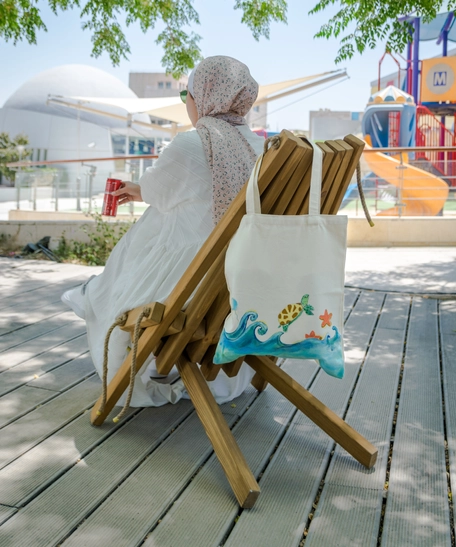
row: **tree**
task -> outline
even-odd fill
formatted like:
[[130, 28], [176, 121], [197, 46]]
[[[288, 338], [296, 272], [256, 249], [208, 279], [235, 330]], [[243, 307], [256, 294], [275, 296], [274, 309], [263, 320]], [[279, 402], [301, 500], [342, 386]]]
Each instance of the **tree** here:
[[[47, 0], [54, 14], [72, 9], [78, 12], [83, 22], [83, 28], [91, 31], [93, 44], [92, 53], [96, 58], [104, 52], [108, 53], [113, 64], [117, 66], [122, 58], [127, 58], [130, 51], [120, 20], [127, 26], [138, 21], [143, 32], [147, 32], [160, 22], [165, 25], [155, 41], [162, 46], [164, 51], [162, 62], [166, 70], [177, 78], [192, 68], [201, 57], [201, 51], [199, 47], [200, 36], [187, 28], [199, 24], [198, 14], [192, 4], [192, 0], [85, 0], [85, 4], [77, 0]], [[339, 5], [341, 9], [317, 32], [316, 37], [341, 38], [341, 45], [335, 62], [350, 58], [357, 52], [362, 53], [367, 47], [374, 48], [379, 40], [387, 39], [387, 47], [390, 51], [401, 52], [410, 39], [411, 24], [397, 17], [411, 14], [422, 17], [424, 21], [431, 21], [443, 8], [452, 11], [456, 8], [456, 0], [319, 0], [309, 14], [325, 10], [334, 5]], [[0, 0], [0, 37], [15, 43], [24, 39], [33, 45], [37, 42], [37, 30], [47, 30], [35, 0]], [[235, 0], [234, 8], [242, 11], [242, 22], [248, 26], [257, 41], [262, 35], [268, 39], [271, 21], [286, 22], [287, 0]], [[351, 28], [347, 35], [341, 35]]]
[[13, 140], [7, 132], [0, 133], [0, 182], [3, 177], [14, 183], [16, 171], [11, 169], [6, 166], [7, 163], [14, 162], [24, 159], [30, 155], [30, 151], [25, 148], [28, 143], [28, 137], [22, 134], [16, 135]]
[[[362, 53], [367, 48], [374, 49], [378, 41], [386, 40], [386, 51], [401, 53], [413, 36], [413, 26], [404, 16], [422, 17], [423, 22], [430, 22], [442, 11], [456, 11], [456, 0], [329, 0], [320, 0], [310, 12], [312, 14], [323, 11], [332, 5], [340, 4], [340, 8], [337, 12], [319, 31], [315, 36], [327, 38], [333, 37], [337, 38], [341, 37], [341, 45], [335, 61], [339, 62], [346, 59], [352, 58], [356, 51]], [[352, 30], [344, 36], [341, 35], [351, 27]]]
[[[162, 45], [164, 52], [162, 63], [166, 70], [177, 78], [192, 68], [197, 61], [201, 59], [201, 51], [198, 45], [200, 36], [193, 32], [183, 30], [199, 23], [198, 14], [192, 4], [192, 0], [86, 0], [84, 4], [78, 0], [47, 0], [54, 14], [72, 9], [78, 11], [83, 22], [82, 27], [92, 32], [92, 53], [96, 58], [104, 52], [108, 53], [113, 64], [117, 66], [122, 58], [127, 58], [130, 49], [119, 20], [124, 18], [126, 27], [138, 21], [143, 32], [153, 29], [160, 20], [166, 26], [156, 39], [156, 43]], [[24, 40], [31, 44], [37, 44], [37, 31], [47, 30], [35, 0], [0, 0], [0, 37], [15, 44], [19, 41]], [[257, 40], [261, 36], [269, 37], [270, 21], [286, 21], [286, 0], [236, 0], [234, 8], [243, 10], [242, 22], [248, 26]]]

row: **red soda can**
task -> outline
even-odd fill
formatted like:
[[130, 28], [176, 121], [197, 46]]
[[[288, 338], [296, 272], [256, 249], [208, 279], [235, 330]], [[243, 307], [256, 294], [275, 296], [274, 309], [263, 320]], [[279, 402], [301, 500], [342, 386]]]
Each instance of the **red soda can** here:
[[102, 215], [107, 216], [116, 216], [117, 212], [118, 202], [118, 197], [112, 195], [112, 192], [117, 190], [122, 186], [122, 181], [118, 179], [108, 178], [106, 182], [104, 198], [103, 202]]

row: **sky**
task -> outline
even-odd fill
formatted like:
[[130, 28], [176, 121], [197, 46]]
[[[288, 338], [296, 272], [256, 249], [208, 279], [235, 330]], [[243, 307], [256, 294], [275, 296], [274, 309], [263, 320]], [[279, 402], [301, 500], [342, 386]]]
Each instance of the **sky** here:
[[[350, 79], [334, 82], [271, 102], [268, 106], [269, 131], [279, 131], [284, 128], [293, 129], [307, 129], [309, 125], [309, 111], [323, 109], [357, 111], [363, 111], [370, 94], [370, 82], [377, 79], [379, 61], [384, 51], [384, 43], [379, 43], [375, 50], [369, 50], [361, 55], [357, 54], [352, 60], [335, 65], [339, 42], [335, 39], [330, 40], [313, 38], [317, 31], [331, 16], [330, 10], [311, 16], [307, 14], [317, 1], [288, 0], [288, 24], [272, 23], [270, 31], [270, 39], [262, 38], [256, 41], [247, 27], [241, 23], [242, 12], [234, 9], [235, 0], [194, 0], [194, 6], [200, 17], [200, 24], [191, 29], [201, 35], [200, 47], [204, 56], [227, 55], [237, 58], [248, 65], [252, 74], [261, 85], [292, 79], [342, 68], [347, 70]], [[56, 17], [43, 0], [37, 3], [49, 32], [37, 33], [37, 46], [21, 42], [16, 45], [0, 40], [0, 55], [2, 70], [0, 86], [0, 106], [26, 81], [44, 70], [66, 64], [86, 64], [109, 72], [128, 85], [128, 72], [159, 72], [163, 70], [161, 65], [162, 49], [155, 42], [160, 30], [158, 26], [144, 35], [137, 24], [126, 28], [126, 37], [131, 49], [128, 59], [113, 67], [107, 53], [98, 58], [91, 57], [91, 32], [82, 30], [80, 17], [76, 11], [60, 12]], [[440, 54], [442, 47], [428, 42], [420, 45], [421, 59]], [[397, 66], [387, 57], [382, 66], [382, 75], [397, 71]]]

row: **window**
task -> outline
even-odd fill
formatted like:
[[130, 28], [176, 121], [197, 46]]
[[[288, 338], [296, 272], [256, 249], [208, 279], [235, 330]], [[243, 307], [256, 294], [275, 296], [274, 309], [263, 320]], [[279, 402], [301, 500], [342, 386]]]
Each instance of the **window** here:
[[166, 82], [166, 89], [171, 89], [171, 82]]
[[253, 109], [253, 111], [258, 113], [260, 111], [260, 107], [258, 106], [254, 106]]
[[125, 154], [126, 152], [126, 140], [125, 136], [117, 135], [112, 135], [112, 145], [113, 155], [116, 156], [120, 156]]
[[164, 87], [164, 82], [158, 82], [158, 89], [163, 89]]

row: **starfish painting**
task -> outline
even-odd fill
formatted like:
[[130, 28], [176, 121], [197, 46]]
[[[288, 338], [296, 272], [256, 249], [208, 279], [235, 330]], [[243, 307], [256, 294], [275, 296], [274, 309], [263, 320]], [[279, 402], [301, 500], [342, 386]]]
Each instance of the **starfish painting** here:
[[321, 327], [324, 328], [325, 326], [329, 326], [330, 327], [332, 325], [331, 320], [333, 314], [332, 313], [328, 313], [328, 312], [325, 308], [325, 310], [324, 314], [320, 315], [319, 318], [322, 322]]
[[307, 339], [311, 338], [315, 338], [321, 340], [322, 338], [322, 337], [316, 334], [315, 331], [312, 330], [309, 334], [305, 334], [305, 338]]

